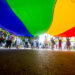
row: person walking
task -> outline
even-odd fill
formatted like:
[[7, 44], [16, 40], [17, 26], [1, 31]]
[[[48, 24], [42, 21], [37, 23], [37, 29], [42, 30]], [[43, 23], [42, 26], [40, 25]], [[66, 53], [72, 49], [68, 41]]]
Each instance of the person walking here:
[[51, 49], [54, 50], [54, 48], [55, 42], [53, 38], [51, 38]]
[[9, 47], [9, 43], [10, 35], [7, 35], [6, 39], [6, 43], [5, 47], [8, 48]]
[[39, 48], [39, 43], [37, 39], [36, 44], [36, 48]]
[[0, 47], [2, 47], [4, 39], [4, 36], [2, 35], [0, 35]]
[[0, 31], [0, 47], [2, 47], [4, 39], [4, 36], [2, 31]]
[[28, 38], [26, 36], [25, 41], [25, 47], [28, 48]]
[[20, 47], [21, 41], [19, 37], [17, 37], [16, 40], [16, 48], [19, 49]]
[[7, 35], [6, 40], [6, 46], [4, 47], [8, 48], [11, 48], [11, 46], [13, 39], [13, 35]]
[[66, 46], [67, 50], [70, 50], [70, 44], [71, 46], [70, 39], [68, 38], [66, 38]]
[[33, 50], [34, 46], [34, 39], [32, 37], [31, 42], [31, 47]]
[[9, 48], [11, 48], [11, 45], [14, 37], [12, 36], [14, 35], [10, 35], [9, 44]]
[[59, 45], [58, 43], [59, 47], [59, 50], [62, 50], [62, 41], [59, 37]]

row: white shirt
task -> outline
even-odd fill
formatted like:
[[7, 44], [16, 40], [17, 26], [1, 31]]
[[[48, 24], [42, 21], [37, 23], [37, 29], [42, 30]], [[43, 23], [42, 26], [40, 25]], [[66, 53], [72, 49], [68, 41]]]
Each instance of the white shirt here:
[[16, 43], [16, 45], [20, 45], [21, 41], [19, 38], [17, 38]]
[[25, 38], [25, 42], [28, 42], [28, 38]]

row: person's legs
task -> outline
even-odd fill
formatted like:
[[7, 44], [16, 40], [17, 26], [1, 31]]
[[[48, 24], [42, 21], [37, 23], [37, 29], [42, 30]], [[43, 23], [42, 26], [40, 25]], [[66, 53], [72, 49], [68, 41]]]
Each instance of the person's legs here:
[[59, 50], [62, 50], [62, 46], [60, 46]]
[[1, 46], [1, 41], [0, 43], [0, 48]]
[[13, 42], [9, 41], [9, 48], [11, 48], [11, 43]]
[[28, 49], [28, 42], [26, 42], [27, 46]]
[[6, 48], [8, 48], [8, 44], [9, 44], [8, 40], [6, 40]]
[[27, 42], [25, 42], [25, 46], [27, 49]]
[[62, 47], [61, 45], [61, 49], [62, 51]]
[[16, 45], [16, 48], [19, 49], [19, 45]]
[[61, 49], [59, 45], [59, 51]]
[[69, 51], [70, 49], [70, 44], [69, 46]]
[[28, 48], [28, 42], [24, 43], [26, 44], [26, 48]]
[[8, 46], [10, 49], [10, 41], [8, 39]]
[[18, 45], [16, 45], [16, 48], [18, 48]]
[[69, 51], [69, 47], [68, 45], [68, 49]]
[[52, 50], [54, 50], [54, 45], [52, 43]]
[[68, 44], [67, 49], [68, 50], [70, 50], [70, 46]]
[[68, 51], [68, 44], [66, 47]]
[[7, 39], [6, 41], [5, 48], [7, 48]]
[[3, 47], [3, 42], [1, 42], [1, 47]]
[[2, 43], [1, 45], [2, 42], [0, 38], [0, 47], [2, 47]]
[[33, 50], [33, 43], [31, 43], [31, 47]]

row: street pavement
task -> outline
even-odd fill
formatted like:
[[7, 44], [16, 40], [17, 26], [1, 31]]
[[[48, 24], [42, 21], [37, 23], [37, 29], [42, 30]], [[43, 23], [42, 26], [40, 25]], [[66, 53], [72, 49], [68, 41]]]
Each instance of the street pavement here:
[[19, 49], [20, 50], [13, 49], [9, 50], [3, 49], [4, 50], [0, 50], [0, 75], [75, 75], [75, 52], [73, 51], [58, 51], [42, 50], [30, 50], [26, 49], [28, 50], [24, 49], [26, 50], [22, 49], [21, 50]]

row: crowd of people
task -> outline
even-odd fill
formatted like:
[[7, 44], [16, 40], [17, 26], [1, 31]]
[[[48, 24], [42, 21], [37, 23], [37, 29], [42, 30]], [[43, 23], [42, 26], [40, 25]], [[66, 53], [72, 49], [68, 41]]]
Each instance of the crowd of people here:
[[[69, 38], [66, 38], [66, 45], [65, 45], [67, 50], [70, 50], [71, 43]], [[58, 38], [58, 49], [61, 50], [62, 50], [62, 39]], [[57, 45], [52, 37], [51, 41], [52, 45], [51, 43], [52, 47], [51, 45], [52, 49], [51, 47], [52, 51], [54, 49], [54, 45], [56, 45], [56, 49], [57, 49]]]
[[[4, 36], [3, 33], [0, 33], [0, 47], [4, 47], [4, 48], [13, 48], [13, 47], [19, 49], [20, 47], [24, 47], [24, 48], [32, 48], [33, 49], [33, 48], [36, 48], [39, 49], [42, 48], [42, 49], [47, 49], [48, 48], [54, 50], [54, 49], [59, 49], [59, 50], [62, 50], [62, 44], [63, 42], [61, 38], [58, 38], [58, 45], [56, 42], [52, 37], [49, 42], [46, 41], [44, 43], [40, 43], [38, 39], [35, 41], [35, 39], [34, 38], [31, 38], [31, 40], [29, 41], [29, 38], [28, 37], [24, 37], [24, 41], [19, 37], [16, 36], [16, 39], [14, 39], [14, 35], [11, 34], [7, 34], [7, 36], [5, 38]], [[71, 43], [69, 38], [66, 38], [66, 43], [65, 46], [66, 48], [63, 48], [69, 50], [71, 49]], [[75, 49], [75, 42], [73, 46], [73, 49]], [[42, 39], [42, 38], [41, 38]], [[50, 42], [50, 43], [49, 42]]]

